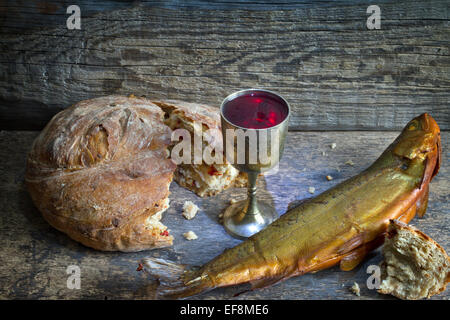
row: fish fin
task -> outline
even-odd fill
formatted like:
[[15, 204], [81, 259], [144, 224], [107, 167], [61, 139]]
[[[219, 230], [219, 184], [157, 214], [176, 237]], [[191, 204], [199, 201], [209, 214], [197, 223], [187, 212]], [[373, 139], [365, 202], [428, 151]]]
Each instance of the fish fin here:
[[356, 266], [360, 264], [360, 263], [365, 257], [367, 253], [365, 248], [363, 246], [360, 247], [352, 251], [340, 261], [340, 269], [343, 271], [348, 271], [353, 270]]
[[396, 219], [399, 221], [406, 223], [406, 224], [413, 219], [417, 212], [417, 204], [413, 204], [412, 206], [399, 217]]
[[437, 143], [436, 150], [428, 155], [425, 160], [425, 167], [421, 182], [419, 188], [422, 189], [428, 186], [430, 182], [433, 178], [438, 172], [440, 167], [441, 156], [441, 152], [440, 139]]
[[428, 204], [429, 192], [429, 186], [428, 184], [425, 188], [423, 195], [422, 195], [416, 203], [417, 210], [416, 208], [417, 215], [420, 217], [423, 217], [426, 212]]
[[347, 241], [338, 249], [337, 253], [340, 254], [344, 254], [348, 253], [353, 250], [359, 247], [364, 244], [364, 242], [365, 234], [362, 232], [355, 235], [355, 236]]
[[345, 257], [341, 259], [340, 264], [340, 269], [343, 271], [348, 271], [352, 270], [361, 263], [368, 253], [372, 251], [379, 246], [384, 242], [384, 233], [373, 240], [360, 246], [360, 247], [356, 248], [348, 253]]
[[141, 260], [140, 267], [153, 278], [157, 279], [160, 282], [156, 292], [158, 298], [166, 298], [173, 299], [184, 298], [212, 289], [208, 287], [208, 283], [205, 278], [199, 275], [195, 267], [190, 268], [185, 265], [177, 264], [164, 259], [154, 258], [146, 258]]
[[346, 242], [340, 247], [338, 251], [337, 250], [338, 255], [344, 255], [340, 262], [340, 266], [341, 270], [346, 271], [352, 270], [355, 267], [361, 262], [365, 255], [364, 242], [364, 233], [358, 233], [358, 234]]
[[279, 275], [279, 276], [267, 278], [264, 278], [256, 280], [250, 281], [251, 287], [252, 290], [259, 289], [261, 289], [275, 284], [287, 278], [283, 275]]
[[436, 163], [433, 171], [432, 178], [437, 174], [440, 168], [442, 154], [441, 141], [440, 137], [440, 133], [439, 131], [439, 136], [437, 140], [436, 147]]
[[281, 275], [276, 277], [264, 278], [255, 280], [248, 282], [251, 284], [251, 288], [243, 291], [237, 292], [239, 293], [234, 294], [234, 297], [236, 297], [243, 294], [254, 290], [261, 289], [268, 287], [288, 278], [283, 276], [285, 275]]

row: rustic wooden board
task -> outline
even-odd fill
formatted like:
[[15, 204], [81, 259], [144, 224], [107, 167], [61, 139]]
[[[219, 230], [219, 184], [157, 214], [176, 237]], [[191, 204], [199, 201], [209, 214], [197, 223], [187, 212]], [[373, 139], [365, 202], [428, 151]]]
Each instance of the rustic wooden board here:
[[[68, 299], [72, 298], [93, 299], [150, 299], [154, 297], [155, 282], [151, 281], [141, 272], [136, 272], [137, 261], [146, 256], [161, 257], [188, 264], [201, 265], [228, 248], [240, 243], [228, 235], [218, 221], [218, 215], [228, 204], [231, 198], [245, 198], [245, 189], [230, 189], [214, 197], [202, 199], [172, 183], [171, 206], [163, 218], [163, 222], [168, 226], [175, 237], [174, 247], [138, 253], [107, 253], [95, 251], [79, 244], [49, 226], [34, 207], [23, 185], [23, 180], [26, 155], [37, 132], [14, 132], [0, 131], [0, 239], [0, 299]], [[273, 202], [279, 213], [283, 213], [289, 204], [311, 196], [307, 190], [310, 185], [319, 193], [366, 168], [396, 136], [398, 132], [291, 132], [288, 136], [287, 145], [278, 173], [259, 180], [259, 196]], [[366, 269], [368, 265], [380, 263], [381, 257], [378, 249], [360, 266], [349, 272], [342, 272], [336, 267], [316, 273], [294, 278], [268, 288], [242, 294], [235, 299], [391, 299], [390, 295], [384, 296], [366, 288]], [[423, 219], [416, 218], [412, 223], [438, 241], [445, 249], [450, 250], [449, 163], [450, 133], [444, 131], [442, 135], [443, 158], [441, 170], [432, 182], [428, 212]], [[81, 269], [81, 290], [69, 290], [66, 286], [66, 268], [70, 265], [78, 265]], [[215, 290], [197, 297], [195, 299], [230, 299], [243, 288], [227, 288]], [[202, 209], [193, 220], [187, 221], [181, 215], [181, 209], [185, 200], [192, 200]], [[186, 241], [181, 235], [188, 230], [194, 230], [200, 238], [194, 241]], [[355, 281], [361, 286], [361, 298], [357, 297], [347, 290]], [[449, 290], [432, 299], [449, 299]], [[325, 175], [332, 175], [335, 180], [327, 181]], [[355, 164], [351, 166], [344, 163], [351, 159]], [[337, 143], [335, 150], [330, 148], [331, 143]]]
[[49, 1], [32, 3], [11, 1], [2, 2], [0, 8], [0, 127], [11, 129], [41, 129], [56, 112], [80, 100], [113, 93], [144, 95], [156, 98], [175, 98], [218, 106], [224, 97], [235, 90], [252, 87], [261, 87], [277, 91], [286, 97], [293, 109], [291, 130], [386, 130], [399, 129], [414, 115], [429, 111], [441, 124], [442, 129], [450, 129], [450, 115], [448, 103], [450, 96], [450, 37], [449, 2], [445, 0], [417, 1], [377, 1], [382, 11], [381, 30], [367, 30], [366, 25], [368, 1], [321, 2], [285, 1], [281, 4], [249, 1], [169, 1], [142, 1], [140, 5], [128, 6], [120, 1], [100, 1], [97, 6], [81, 0], [82, 30], [67, 30], [65, 9], [69, 2]]

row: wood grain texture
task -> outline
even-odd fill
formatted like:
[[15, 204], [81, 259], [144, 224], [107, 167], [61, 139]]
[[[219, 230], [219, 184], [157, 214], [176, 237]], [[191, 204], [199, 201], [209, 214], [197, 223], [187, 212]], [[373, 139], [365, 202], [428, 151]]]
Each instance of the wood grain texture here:
[[9, 129], [41, 129], [55, 113], [78, 101], [112, 93], [144, 95], [148, 97], [179, 99], [218, 106], [224, 97], [235, 90], [252, 87], [260, 87], [280, 92], [292, 105], [291, 130], [385, 130], [400, 129], [412, 116], [425, 112], [432, 114], [444, 130], [450, 129], [450, 114], [448, 102], [450, 97], [450, 35], [449, 2], [445, 0], [428, 1], [379, 1], [382, 12], [381, 30], [367, 30], [366, 25], [368, 1], [345, 1], [339, 4], [329, 1], [319, 1], [316, 5], [306, 1], [275, 3], [236, 1], [195, 1], [181, 2], [143, 1], [130, 7], [119, 1], [101, 1], [97, 6], [81, 0], [82, 30], [67, 30], [65, 21], [66, 2], [48, 1], [38, 4], [22, 4], [7, 0], [0, 7], [0, 126]]
[[[24, 187], [23, 182], [26, 155], [37, 132], [0, 132], [0, 241], [0, 299], [68, 299], [72, 298], [93, 299], [154, 299], [155, 282], [148, 280], [142, 272], [136, 272], [137, 262], [145, 256], [161, 257], [188, 264], [197, 265], [203, 264], [224, 250], [240, 242], [228, 235], [218, 221], [218, 214], [226, 208], [231, 198], [240, 199], [245, 197], [245, 189], [230, 189], [214, 197], [203, 199], [173, 183], [171, 187], [171, 207], [162, 218], [175, 237], [174, 247], [138, 253], [108, 253], [95, 251], [79, 244], [49, 226], [34, 207]], [[289, 205], [311, 196], [307, 190], [311, 185], [319, 193], [356, 174], [371, 164], [399, 132], [291, 132], [288, 136], [285, 152], [280, 164], [279, 172], [259, 181], [259, 197], [273, 203], [279, 213], [283, 213]], [[265, 289], [245, 293], [233, 299], [393, 299], [389, 296], [384, 296], [366, 288], [367, 266], [381, 262], [380, 250], [376, 250], [354, 271], [343, 272], [336, 267], [316, 273], [293, 278]], [[448, 252], [450, 248], [450, 210], [449, 179], [450, 133], [444, 132], [442, 136], [443, 158], [441, 170], [430, 185], [430, 198], [428, 210], [423, 219], [415, 218], [412, 223], [440, 243]], [[78, 265], [81, 269], [81, 290], [69, 290], [66, 286], [67, 277], [66, 268], [70, 265]], [[231, 299], [243, 287], [212, 290], [195, 299]], [[185, 200], [191, 200], [201, 208], [194, 220], [186, 220], [181, 216], [182, 206]], [[186, 241], [181, 234], [190, 230], [196, 232], [200, 239], [193, 241]], [[355, 281], [361, 286], [361, 297], [357, 297], [348, 291]], [[449, 299], [449, 290], [431, 299]], [[325, 175], [331, 175], [335, 179], [328, 182]], [[354, 166], [346, 165], [347, 160], [353, 160]], [[334, 150], [329, 147], [332, 143], [338, 144]]]

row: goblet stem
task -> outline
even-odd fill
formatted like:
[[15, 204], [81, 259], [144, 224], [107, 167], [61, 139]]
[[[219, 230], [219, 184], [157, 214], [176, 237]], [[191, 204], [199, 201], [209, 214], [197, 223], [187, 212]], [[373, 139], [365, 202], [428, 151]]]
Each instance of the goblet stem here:
[[258, 173], [254, 172], [248, 172], [248, 207], [246, 211], [247, 216], [248, 215], [254, 215], [259, 214], [257, 207], [256, 193], [257, 189], [257, 183]]
[[259, 203], [256, 198], [256, 191], [257, 189], [256, 184], [258, 176], [258, 173], [252, 172], [248, 172], [248, 195], [247, 199], [233, 204], [227, 208], [224, 214], [224, 228], [233, 236], [241, 239], [245, 239], [258, 232], [279, 217], [276, 211], [272, 206], [264, 202]]

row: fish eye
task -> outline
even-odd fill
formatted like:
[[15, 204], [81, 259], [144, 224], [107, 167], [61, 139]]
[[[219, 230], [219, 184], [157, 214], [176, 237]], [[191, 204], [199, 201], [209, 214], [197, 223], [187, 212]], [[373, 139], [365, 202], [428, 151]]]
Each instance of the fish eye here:
[[408, 129], [410, 131], [418, 129], [418, 121], [416, 120], [414, 120], [409, 124]]

